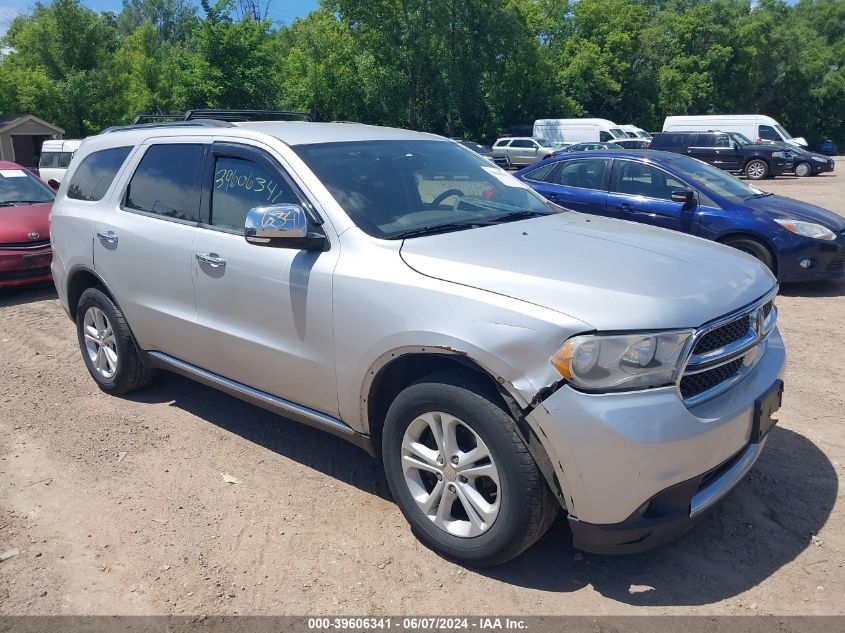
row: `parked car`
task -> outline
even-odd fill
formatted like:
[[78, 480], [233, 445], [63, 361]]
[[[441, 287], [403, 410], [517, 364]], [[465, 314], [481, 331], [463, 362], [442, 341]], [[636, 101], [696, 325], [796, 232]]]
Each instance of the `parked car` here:
[[802, 281], [839, 278], [845, 275], [845, 219], [835, 213], [816, 206], [763, 192], [724, 172], [696, 159], [671, 153], [647, 151], [608, 152], [566, 155], [517, 172], [516, 176], [553, 202], [578, 211], [653, 225], [702, 237], [731, 246], [756, 257], [775, 273], [780, 281]]
[[798, 177], [815, 176], [822, 173], [833, 172], [835, 168], [835, 161], [827, 156], [800, 148], [793, 146], [791, 149], [793, 153], [793, 171]]
[[793, 172], [793, 150], [778, 145], [759, 143], [751, 143], [744, 135], [715, 131], [702, 132], [680, 131], [656, 134], [651, 141], [650, 149], [667, 151], [685, 154], [711, 164], [727, 171], [743, 174], [751, 180], [760, 180], [770, 177]]
[[622, 145], [614, 143], [577, 143], [557, 150], [551, 155], [555, 156], [567, 153], [601, 150], [619, 149], [623, 149]]
[[776, 326], [775, 279], [758, 261], [718, 244], [648, 227], [566, 211], [551, 204], [513, 176], [448, 140], [412, 131], [351, 124], [271, 122], [217, 123], [120, 129], [85, 140], [72, 164], [53, 211], [54, 274], [60, 302], [74, 322], [83, 359], [95, 383], [108, 394], [127, 394], [149, 383], [156, 368], [174, 371], [311, 426], [323, 429], [381, 456], [394, 499], [423, 544], [465, 563], [496, 565], [517, 555], [544, 534], [561, 508], [567, 512], [577, 548], [612, 553], [641, 551], [683, 533], [740, 481], [761, 453], [781, 397], [784, 348]]
[[631, 138], [627, 139], [619, 139], [613, 143], [624, 149], [649, 149], [651, 142], [651, 138]]
[[690, 131], [699, 131], [703, 132], [716, 130], [741, 133], [755, 142], [772, 141], [807, 147], [807, 141], [801, 137], [793, 137], [773, 118], [763, 115], [700, 115], [694, 116], [684, 115], [682, 116], [670, 116], [665, 119], [663, 127], [663, 132]]
[[506, 156], [494, 156], [492, 150], [491, 146], [464, 139], [451, 139], [471, 150], [477, 154], [504, 168], [508, 168], [508, 162]]
[[0, 161], [0, 288], [51, 280], [50, 265], [52, 256], [49, 235], [49, 215], [55, 195], [51, 189], [25, 168], [13, 162]]
[[555, 145], [543, 138], [519, 137], [504, 137], [496, 140], [492, 148], [492, 154], [493, 160], [500, 164], [504, 158], [505, 167], [529, 165], [549, 157], [556, 149]]
[[79, 147], [82, 141], [69, 139], [67, 140], [47, 140], [43, 142], [39, 159], [39, 176], [47, 183], [54, 181], [55, 189], [60, 184], [67, 169], [74, 153]]
[[830, 140], [826, 140], [820, 144], [817, 149], [817, 152], [821, 154], [830, 156], [834, 156], [838, 154], [838, 147]]
[[535, 121], [533, 131], [533, 138], [544, 138], [556, 143], [567, 144], [586, 142], [610, 142], [628, 137], [620, 126], [609, 120], [594, 118], [581, 118], [579, 119], [539, 119]]

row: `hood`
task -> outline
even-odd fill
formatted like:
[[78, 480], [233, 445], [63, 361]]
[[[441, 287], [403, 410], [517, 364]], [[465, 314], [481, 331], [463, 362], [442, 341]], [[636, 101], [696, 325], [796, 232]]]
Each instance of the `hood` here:
[[570, 212], [510, 223], [406, 240], [400, 252], [407, 265], [424, 275], [504, 295], [558, 311], [604, 331], [694, 327], [746, 305], [768, 292], [776, 284], [772, 274], [753, 257], [716, 243], [636, 223]]
[[[53, 202], [44, 203], [6, 207], [0, 205], [0, 243], [7, 244], [49, 240], [49, 215]], [[39, 238], [32, 240], [28, 237], [29, 233], [39, 233]]]
[[802, 220], [819, 223], [838, 233], [845, 231], [845, 218], [834, 212], [817, 206], [777, 195], [771, 195], [758, 198], [751, 198], [743, 202], [743, 205], [752, 209], [756, 212], [768, 214], [773, 218], [778, 218]]

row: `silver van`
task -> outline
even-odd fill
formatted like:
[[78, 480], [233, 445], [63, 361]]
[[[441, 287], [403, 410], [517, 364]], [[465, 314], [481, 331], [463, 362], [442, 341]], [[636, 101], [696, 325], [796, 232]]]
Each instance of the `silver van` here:
[[82, 357], [96, 384], [115, 396], [145, 387], [159, 370], [175, 372], [349, 441], [382, 459], [393, 497], [420, 541], [447, 556], [469, 564], [497, 564], [517, 556], [544, 533], [560, 510], [566, 512], [576, 548], [605, 553], [639, 552], [685, 532], [744, 477], [762, 451], [781, 398], [785, 351], [776, 324], [775, 279], [757, 260], [729, 247], [657, 228], [573, 212], [551, 204], [491, 162], [444, 138], [412, 131], [341, 123], [207, 121], [116, 129], [84, 141], [52, 207], [53, 273], [62, 305], [75, 322]]

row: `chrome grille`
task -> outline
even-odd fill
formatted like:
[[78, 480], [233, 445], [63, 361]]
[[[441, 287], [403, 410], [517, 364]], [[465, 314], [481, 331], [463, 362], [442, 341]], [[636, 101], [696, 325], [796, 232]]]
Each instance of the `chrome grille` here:
[[767, 296], [735, 314], [729, 315], [699, 329], [694, 336], [692, 348], [679, 384], [680, 393], [687, 406], [694, 406], [718, 395], [746, 376], [754, 367], [764, 351], [767, 339], [776, 323], [777, 311], [774, 305], [775, 290]]

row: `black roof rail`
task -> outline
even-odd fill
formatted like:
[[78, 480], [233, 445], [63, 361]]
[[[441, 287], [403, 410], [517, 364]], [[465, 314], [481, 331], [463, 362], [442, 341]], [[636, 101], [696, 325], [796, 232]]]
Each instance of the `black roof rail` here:
[[182, 120], [184, 115], [182, 114], [143, 114], [135, 117], [131, 124], [134, 125], [149, 123], [175, 121]]
[[123, 131], [143, 129], [151, 129], [177, 127], [234, 127], [233, 123], [226, 121], [206, 119], [196, 119], [189, 121], [182, 120], [156, 123], [144, 123], [135, 125], [113, 126], [105, 129], [99, 133], [104, 134]]
[[272, 121], [297, 119], [312, 122], [313, 118], [308, 112], [265, 110], [243, 109], [193, 109], [186, 112], [183, 116], [183, 120], [210, 119], [233, 122], [260, 121]]

